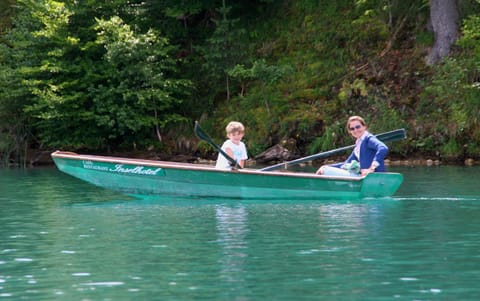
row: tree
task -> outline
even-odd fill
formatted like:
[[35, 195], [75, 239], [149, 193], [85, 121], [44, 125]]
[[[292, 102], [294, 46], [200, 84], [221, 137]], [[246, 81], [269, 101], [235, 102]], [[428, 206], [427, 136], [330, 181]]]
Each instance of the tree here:
[[10, 28], [11, 24], [11, 18], [13, 14], [14, 10], [14, 8], [15, 0], [4, 0], [0, 1], [0, 34], [7, 30], [6, 29]]
[[208, 44], [204, 51], [204, 54], [207, 61], [205, 65], [213, 80], [219, 80], [223, 78], [225, 83], [226, 99], [230, 101], [230, 78], [228, 71], [243, 60], [242, 58], [245, 54], [240, 39], [245, 32], [243, 29], [239, 29], [234, 25], [238, 22], [238, 18], [232, 20], [227, 17], [231, 9], [231, 7], [226, 6], [225, 0], [222, 0], [222, 7], [218, 9], [220, 15], [220, 19], [214, 19], [217, 28], [207, 42]]
[[29, 134], [29, 124], [28, 119], [23, 112], [23, 107], [28, 99], [28, 91], [21, 85], [18, 74], [12, 65], [11, 67], [6, 61], [12, 61], [15, 56], [13, 50], [0, 44], [0, 57], [6, 60], [0, 60], [0, 167], [10, 165], [10, 158], [17, 162], [26, 165], [26, 153]]
[[[172, 55], [173, 48], [159, 32], [150, 30], [145, 33], [135, 31], [119, 17], [96, 18], [96, 1], [87, 1], [80, 4], [50, 0], [18, 0], [20, 10], [25, 12], [11, 33], [11, 51], [4, 47], [4, 52], [13, 58], [4, 61], [5, 67], [0, 69], [0, 75], [5, 74], [2, 78], [15, 80], [18, 90], [14, 99], [15, 86], [4, 80], [0, 86], [11, 86], [1, 94], [8, 98], [0, 101], [5, 109], [9, 103], [20, 104], [17, 109], [28, 117], [35, 134], [43, 145], [49, 147], [103, 149], [119, 148], [123, 145], [151, 144], [155, 138], [161, 139], [161, 129], [185, 118], [177, 113], [180, 100], [189, 92], [189, 81], [179, 79], [176, 70], [178, 62]], [[125, 4], [126, 1], [116, 0], [115, 5]], [[129, 9], [123, 8], [123, 13]]]
[[158, 32], [151, 30], [144, 34], [137, 34], [118, 17], [114, 17], [109, 20], [98, 20], [98, 37], [97, 42], [107, 50], [104, 56], [108, 68], [110, 85], [102, 84], [95, 88], [95, 106], [103, 116], [96, 122], [108, 126], [112, 124], [120, 131], [118, 135], [122, 136], [129, 132], [137, 132], [144, 128], [154, 127], [159, 141], [163, 141], [160, 130], [169, 124], [184, 120], [186, 118], [174, 112], [177, 106], [181, 102], [180, 95], [187, 95], [189, 87], [189, 81], [174, 78], [176, 61], [169, 56], [173, 48], [169, 45], [167, 39], [161, 37]]
[[433, 47], [430, 52], [427, 58], [427, 63], [432, 65], [440, 61], [444, 57], [450, 53], [451, 47], [454, 44], [458, 37], [458, 27], [459, 15], [457, 3], [457, 0], [430, 0], [430, 19], [435, 38]]
[[[10, 28], [1, 36], [0, 53], [0, 166], [5, 166], [10, 165], [12, 161], [18, 164], [25, 166], [27, 163], [26, 159], [28, 144], [32, 137], [31, 130], [32, 132], [31, 119], [24, 112], [24, 107], [32, 101], [33, 96], [30, 90], [24, 83], [24, 72], [33, 64], [38, 63], [38, 59], [32, 50], [32, 45], [26, 37], [37, 28], [28, 11], [18, 7], [15, 18], [11, 18], [15, 25]], [[17, 47], [20, 43], [23, 47]]]

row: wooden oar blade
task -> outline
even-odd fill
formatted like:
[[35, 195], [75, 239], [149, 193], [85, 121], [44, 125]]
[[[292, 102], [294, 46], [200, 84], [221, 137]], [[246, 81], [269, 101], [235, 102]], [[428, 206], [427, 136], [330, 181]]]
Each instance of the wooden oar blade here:
[[406, 130], [404, 129], [399, 129], [395, 130], [377, 135], [376, 136], [378, 139], [385, 143], [385, 142], [389, 142], [401, 140], [406, 138]]
[[196, 122], [195, 120], [194, 132], [197, 137], [202, 140], [209, 141], [207, 142], [212, 142], [211, 138], [207, 135], [199, 125], [197, 120]]

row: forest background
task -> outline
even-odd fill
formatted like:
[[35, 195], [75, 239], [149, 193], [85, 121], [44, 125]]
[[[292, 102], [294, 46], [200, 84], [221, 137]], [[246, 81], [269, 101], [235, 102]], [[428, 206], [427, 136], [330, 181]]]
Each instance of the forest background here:
[[344, 127], [349, 115], [363, 115], [374, 134], [405, 127], [408, 139], [390, 145], [390, 154], [399, 158], [421, 157], [454, 162], [480, 158], [480, 0], [334, 0], [235, 0], [84, 0], [80, 1], [24, 0], [0, 0], [0, 166], [27, 165], [36, 162], [36, 155], [58, 149], [101, 154], [127, 153], [131, 155], [167, 159], [177, 155], [215, 158], [214, 149], [194, 136], [193, 126], [196, 119], [219, 145], [225, 138], [225, 125], [233, 119], [246, 125], [245, 141], [251, 158], [276, 145], [283, 145], [296, 157], [353, 144]]

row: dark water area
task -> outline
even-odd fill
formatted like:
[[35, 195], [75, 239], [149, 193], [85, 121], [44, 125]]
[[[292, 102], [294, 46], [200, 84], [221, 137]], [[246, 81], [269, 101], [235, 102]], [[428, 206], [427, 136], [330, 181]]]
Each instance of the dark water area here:
[[49, 168], [22, 170], [0, 170], [0, 300], [413, 300], [479, 300], [480, 293], [480, 167], [437, 166], [433, 167], [396, 167], [389, 170], [404, 173], [405, 180], [398, 192], [390, 198], [343, 201], [271, 201], [173, 198], [140, 200], [101, 189]]

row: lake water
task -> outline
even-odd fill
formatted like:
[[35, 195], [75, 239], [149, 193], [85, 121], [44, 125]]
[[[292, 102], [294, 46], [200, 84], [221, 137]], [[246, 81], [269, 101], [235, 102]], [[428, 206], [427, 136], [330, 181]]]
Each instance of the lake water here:
[[274, 202], [202, 199], [193, 200], [168, 198], [160, 200], [136, 200], [89, 185], [50, 168], [23, 170], [0, 170], [0, 300], [242, 300], [480, 300], [480, 167], [440, 167], [393, 168], [389, 170], [404, 173], [405, 181], [395, 197], [355, 201], [290, 201]]

